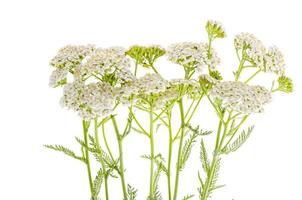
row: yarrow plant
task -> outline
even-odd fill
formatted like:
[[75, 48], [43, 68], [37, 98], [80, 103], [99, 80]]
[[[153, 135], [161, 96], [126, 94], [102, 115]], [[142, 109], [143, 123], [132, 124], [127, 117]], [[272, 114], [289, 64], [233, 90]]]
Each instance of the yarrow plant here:
[[[136, 45], [126, 49], [122, 47], [98, 48], [93, 45], [68, 45], [59, 50], [56, 56], [51, 60], [50, 64], [54, 69], [50, 77], [49, 86], [56, 88], [63, 87], [63, 94], [61, 100], [61, 106], [76, 112], [82, 120], [83, 134], [82, 138], [75, 137], [81, 151], [80, 155], [61, 145], [45, 145], [47, 148], [62, 152], [71, 157], [82, 162], [87, 169], [91, 200], [110, 199], [108, 179], [117, 177], [120, 181], [122, 192], [122, 200], [133, 200], [137, 199], [138, 190], [129, 184], [124, 159], [124, 141], [129, 134], [141, 134], [145, 136], [149, 144], [147, 149], [149, 154], [141, 156], [150, 163], [149, 176], [145, 181], [149, 183], [149, 191], [145, 199], [152, 200], [166, 199], [171, 200], [186, 199], [197, 199], [206, 200], [210, 198], [215, 190], [223, 186], [217, 183], [222, 158], [239, 149], [248, 138], [255, 127], [242, 128], [250, 116], [264, 111], [265, 107], [272, 99], [273, 94], [277, 92], [291, 93], [293, 89], [292, 80], [286, 76], [284, 59], [280, 50], [275, 46], [268, 48], [251, 33], [242, 33], [235, 36], [234, 45], [239, 64], [235, 72], [233, 80], [223, 80], [223, 76], [219, 70], [221, 61], [213, 47], [213, 42], [226, 36], [225, 30], [218, 21], [208, 21], [205, 27], [208, 35], [207, 43], [195, 42], [184, 42], [172, 44], [165, 48], [157, 45], [147, 46]], [[185, 167], [194, 145], [198, 140], [200, 144], [200, 170], [196, 172], [196, 178], [200, 184], [197, 188], [197, 194], [189, 194], [183, 197], [178, 196], [182, 172]], [[216, 130], [208, 131], [201, 128], [201, 124], [192, 124], [192, 118], [199, 119], [197, 111], [203, 101], [208, 101], [216, 114], [218, 123]], [[167, 80], [164, 74], [160, 74], [160, 69], [157, 65], [157, 60], [165, 58], [183, 69], [183, 78]], [[167, 154], [159, 153], [155, 144], [155, 135], [160, 129], [168, 135]], [[260, 73], [272, 73], [276, 75], [270, 87], [250, 84]], [[112, 130], [117, 144], [118, 155], [114, 155], [112, 148], [108, 141], [108, 134]], [[159, 188], [160, 175], [164, 175], [167, 183], [167, 188]], [[213, 148], [209, 147], [211, 143], [207, 143], [207, 138], [212, 136], [216, 138]], [[99, 164], [97, 172], [93, 170], [92, 155]], [[142, 119], [138, 114], [146, 115], [147, 121]], [[167, 196], [163, 197], [161, 193], [164, 189]], [[126, 112], [127, 118], [122, 119]], [[111, 124], [114, 129], [108, 129]], [[122, 115], [119, 110], [124, 109]]]

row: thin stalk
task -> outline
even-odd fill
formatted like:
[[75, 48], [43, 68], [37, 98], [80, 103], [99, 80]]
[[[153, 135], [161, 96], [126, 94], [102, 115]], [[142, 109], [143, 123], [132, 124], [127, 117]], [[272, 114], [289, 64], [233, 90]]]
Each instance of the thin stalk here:
[[93, 184], [91, 172], [90, 160], [89, 156], [88, 143], [88, 133], [89, 124], [90, 123], [86, 124], [85, 120], [82, 120], [83, 131], [84, 137], [84, 142], [86, 147], [85, 150], [85, 155], [87, 170], [89, 183], [91, 195], [93, 200], [95, 199], [94, 195], [93, 194]]
[[169, 200], [172, 200], [171, 182], [171, 162], [172, 158], [173, 144], [173, 138], [172, 129], [171, 116], [172, 112], [170, 110], [168, 114], [167, 112], [168, 120], [168, 126], [169, 138], [168, 161], [167, 173], [168, 185], [168, 194]]
[[105, 124], [102, 124], [102, 133], [104, 142], [107, 150], [111, 159], [111, 160], [115, 160], [109, 145], [107, 141], [107, 139], [105, 131]]
[[[105, 171], [105, 183], [106, 183], [108, 178], [108, 173], [107, 175], [105, 164], [103, 159], [103, 155], [100, 147], [99, 139], [98, 128], [98, 124], [97, 119], [94, 119], [94, 128], [95, 138], [97, 150], [101, 158], [100, 160], [102, 167], [104, 173]], [[105, 185], [105, 190], [106, 200], [110, 199], [109, 198], [108, 188], [108, 184], [106, 184]]]
[[238, 81], [241, 73], [244, 68], [245, 59], [243, 58], [242, 58], [239, 65], [238, 69], [235, 74], [235, 81]]
[[119, 154], [119, 162], [120, 160], [119, 172], [121, 180], [121, 182], [123, 193], [124, 200], [127, 200], [127, 194], [125, 178], [124, 173], [124, 167], [123, 150], [123, 143], [122, 145], [123, 140], [119, 132], [119, 131], [115, 117], [115, 116], [112, 115], [111, 118], [112, 122], [115, 132], [118, 144]]
[[154, 141], [153, 118], [153, 109], [151, 104], [150, 108], [149, 117], [150, 122], [149, 126], [150, 130], [149, 134], [150, 148], [150, 180], [149, 187], [150, 185], [149, 191], [149, 195], [150, 199], [153, 199], [154, 195], [153, 193], [154, 189], [153, 181], [154, 171]]
[[257, 75], [261, 72], [261, 69], [258, 70], [243, 83], [248, 83], [250, 81]]
[[138, 66], [138, 61], [136, 61], [135, 64], [135, 68], [134, 75], [137, 76]]
[[221, 144], [227, 132], [227, 129], [229, 121], [228, 119], [227, 121], [224, 125], [224, 130], [221, 138], [220, 136], [223, 123], [222, 121], [219, 121], [217, 136], [215, 144], [215, 148], [213, 157], [208, 175], [202, 192], [201, 199], [202, 200], [207, 200], [208, 197], [210, 192], [212, 182], [215, 175], [215, 170], [217, 166], [219, 159]]
[[179, 183], [179, 179], [181, 163], [181, 158], [183, 143], [185, 132], [184, 125], [185, 127], [185, 117], [184, 112], [182, 99], [180, 99], [178, 103], [179, 105], [180, 114], [181, 120], [181, 132], [179, 146], [178, 150], [178, 154], [176, 170], [176, 176], [175, 181], [174, 192], [173, 199], [175, 200], [177, 199], [178, 187]]
[[151, 66], [151, 67], [156, 74], [158, 74], [158, 72], [154, 66], [153, 63], [149, 65]]

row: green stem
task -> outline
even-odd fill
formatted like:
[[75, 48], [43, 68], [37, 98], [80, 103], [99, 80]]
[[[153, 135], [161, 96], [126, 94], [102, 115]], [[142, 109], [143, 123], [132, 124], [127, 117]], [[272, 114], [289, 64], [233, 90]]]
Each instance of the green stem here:
[[238, 69], [235, 74], [235, 81], [238, 81], [241, 73], [244, 68], [245, 58], [242, 58], [239, 65]]
[[153, 64], [150, 64], [151, 67], [156, 74], [158, 74], [158, 71], [156, 69]]
[[228, 119], [224, 126], [224, 131], [222, 136], [220, 140], [221, 129], [224, 122], [220, 121], [219, 122], [217, 134], [217, 138], [216, 139], [214, 153], [211, 165], [208, 174], [207, 172], [207, 177], [201, 196], [201, 200], [207, 200], [208, 197], [211, 191], [210, 190], [212, 189], [213, 185], [212, 186], [213, 179], [215, 176], [215, 171], [217, 167], [217, 164], [220, 158], [219, 159], [221, 145], [227, 132], [227, 128], [229, 121]]
[[102, 124], [102, 133], [104, 142], [107, 150], [112, 161], [115, 160], [109, 145], [107, 141], [107, 139], [105, 131], [105, 124]]
[[[100, 160], [102, 166], [103, 172], [106, 172], [106, 170], [105, 164], [103, 159], [103, 155], [101, 149], [99, 141], [98, 128], [98, 124], [97, 119], [98, 118], [94, 119], [94, 128], [95, 138], [97, 150], [99, 154], [101, 159]], [[105, 190], [106, 200], [110, 199], [109, 198], [108, 189], [108, 184], [105, 184]], [[105, 182], [106, 182], [108, 178], [108, 174], [106, 173], [105, 174]], [[96, 196], [95, 198], [97, 198]]]
[[149, 121], [150, 130], [149, 134], [150, 144], [150, 180], [149, 187], [150, 185], [149, 191], [149, 195], [150, 199], [153, 199], [154, 195], [153, 193], [154, 189], [153, 181], [154, 169], [154, 137], [153, 132], [154, 134], [153, 125], [153, 109], [151, 104], [150, 109], [149, 115], [150, 123]]
[[114, 115], [111, 115], [111, 118], [115, 132], [118, 144], [119, 154], [119, 159], [120, 163], [119, 170], [121, 181], [121, 182], [123, 193], [124, 200], [127, 200], [127, 194], [125, 178], [124, 173], [124, 166], [123, 151], [123, 147], [122, 140], [123, 140], [119, 132], [119, 131], [116, 120]]
[[174, 194], [173, 199], [175, 200], [177, 199], [178, 187], [179, 183], [179, 179], [181, 163], [181, 158], [183, 142], [185, 133], [185, 128], [184, 130], [185, 122], [185, 117], [184, 112], [182, 99], [180, 99], [178, 103], [179, 105], [180, 114], [181, 120], [181, 132], [179, 146], [178, 150], [178, 154], [176, 170], [176, 176], [175, 181]]
[[93, 189], [93, 184], [91, 172], [90, 160], [89, 156], [88, 143], [88, 133], [89, 123], [87, 123], [87, 125], [85, 120], [82, 120], [83, 131], [84, 137], [84, 142], [86, 147], [85, 150], [85, 155], [87, 170], [88, 175], [89, 183], [92, 199], [95, 200]]
[[135, 64], [135, 68], [134, 75], [137, 76], [138, 65], [138, 61], [136, 61]]
[[251, 76], [244, 82], [247, 83], [250, 81], [257, 75], [261, 72], [261, 69], [258, 70]]
[[167, 173], [168, 185], [168, 194], [169, 200], [172, 200], [171, 183], [171, 162], [172, 158], [173, 144], [173, 138], [172, 129], [171, 116], [172, 112], [170, 110], [168, 114], [167, 112], [168, 118], [168, 126], [169, 138], [168, 161]]

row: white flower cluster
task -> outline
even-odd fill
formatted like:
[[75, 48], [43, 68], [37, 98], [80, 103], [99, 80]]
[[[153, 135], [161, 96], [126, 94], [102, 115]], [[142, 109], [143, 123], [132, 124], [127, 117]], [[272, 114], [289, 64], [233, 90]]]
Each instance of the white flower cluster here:
[[130, 60], [126, 57], [125, 53], [125, 49], [121, 47], [109, 47], [111, 48], [102, 49], [100, 48], [96, 50], [86, 58], [84, 62], [78, 67], [76, 74], [78, 76], [80, 75], [81, 77], [87, 75], [97, 74], [97, 75], [102, 77], [106, 75], [114, 75], [114, 78], [121, 82], [125, 82], [129, 81], [133, 79], [133, 76], [129, 70], [130, 64]]
[[69, 69], [74, 67], [77, 65], [79, 65], [84, 58], [95, 50], [95, 47], [92, 45], [67, 45], [59, 50], [56, 56], [51, 60], [50, 65], [55, 66], [53, 67], [60, 68]]
[[279, 75], [283, 75], [285, 70], [285, 66], [284, 57], [282, 53], [277, 47], [273, 46], [274, 47], [270, 47], [265, 57], [265, 68], [264, 70], [266, 71], [275, 73]]
[[116, 95], [114, 91], [114, 88], [107, 83], [97, 82], [99, 83], [91, 83], [86, 85], [82, 82], [78, 81], [74, 81], [65, 85], [63, 91], [63, 96], [61, 100], [62, 105], [79, 113], [80, 116], [84, 119], [89, 120], [93, 119], [97, 117], [105, 117], [112, 113], [112, 111], [115, 105]]
[[56, 87], [60, 85], [60, 84], [64, 84], [66, 82], [66, 78], [68, 73], [68, 70], [64, 69], [63, 69], [57, 68], [59, 69], [54, 70], [51, 75], [49, 81], [49, 86], [52, 87]]
[[212, 47], [210, 50], [211, 57], [209, 60], [208, 53], [208, 45], [206, 44], [200, 43], [185, 42], [181, 43], [176, 43], [169, 46], [167, 50], [167, 55], [169, 60], [174, 63], [182, 65], [185, 67], [191, 67], [196, 68], [196, 71], [201, 72], [204, 66], [208, 65], [212, 68], [210, 69], [215, 70], [217, 65], [221, 62], [217, 55], [217, 54]]
[[260, 40], [257, 39], [253, 34], [247, 33], [241, 33], [235, 37], [235, 46], [237, 50], [244, 50], [247, 56], [249, 61], [253, 63], [263, 71], [266, 72], [272, 72], [281, 75], [284, 73], [284, 66], [285, 66], [283, 54], [281, 52], [277, 47], [271, 47], [267, 50]]
[[121, 87], [118, 93], [119, 95], [119, 99], [122, 103], [127, 104], [134, 103], [143, 104], [147, 104], [152, 105], [154, 109], [161, 108], [168, 102], [175, 99], [179, 96], [179, 89], [175, 87], [176, 84], [168, 81], [164, 79], [158, 74], [147, 74], [140, 78], [139, 78], [132, 82]]
[[224, 108], [233, 110], [242, 113], [247, 114], [254, 113], [258, 113], [263, 111], [263, 106], [271, 100], [271, 93], [265, 88], [261, 86], [251, 86], [241, 82], [228, 81], [226, 82], [221, 82], [215, 85], [210, 92], [210, 96], [215, 99], [218, 99], [222, 101], [222, 105]]
[[235, 46], [237, 50], [244, 50], [249, 60], [255, 63], [257, 67], [264, 68], [264, 56], [266, 53], [266, 49], [265, 47], [260, 40], [257, 39], [253, 34], [247, 33], [241, 33], [235, 36]]

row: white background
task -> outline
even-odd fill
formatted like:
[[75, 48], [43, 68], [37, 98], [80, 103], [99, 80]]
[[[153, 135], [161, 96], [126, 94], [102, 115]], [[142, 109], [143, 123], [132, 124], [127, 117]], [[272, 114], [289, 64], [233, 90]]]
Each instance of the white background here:
[[[214, 45], [223, 61], [220, 68], [228, 78], [237, 65], [232, 43], [234, 34], [241, 32], [252, 32], [267, 45], [275, 44], [284, 52], [287, 64], [287, 75], [293, 78], [295, 85], [295, 92], [290, 95], [276, 94], [272, 103], [266, 108], [265, 113], [253, 117], [249, 124], [256, 124], [256, 128], [248, 142], [237, 152], [222, 159], [222, 168], [219, 181], [227, 185], [214, 194], [213, 199], [218, 200], [285, 200], [301, 200], [302, 163], [301, 159], [302, 147], [301, 122], [302, 80], [301, 58], [302, 34], [301, 21], [302, 15], [300, 1], [288, 0], [230, 0], [226, 1], [210, 0], [190, 0], [180, 1], [176, 0], [128, 1], [56, 0], [42, 1], [0, 0], [0, 107], [0, 200], [30, 199], [35, 200], [80, 200], [89, 199], [89, 192], [85, 166], [58, 153], [46, 150], [42, 144], [60, 143], [77, 150], [74, 136], [81, 136], [81, 127], [80, 120], [73, 112], [62, 109], [59, 104], [61, 90], [48, 88], [48, 77], [51, 71], [48, 62], [58, 49], [67, 44], [82, 44], [93, 43], [103, 47], [115, 45], [129, 46], [133, 44], [160, 44], [164, 46], [173, 42], [188, 41], [206, 41], [204, 26], [207, 19], [220, 20], [226, 28], [228, 38], [217, 41]], [[134, 134], [125, 140], [126, 155], [127, 181], [139, 188], [139, 200], [144, 199], [146, 195], [148, 178], [148, 162], [139, 158], [140, 154], [148, 153], [146, 148], [147, 140], [141, 136]], [[196, 170], [200, 168], [198, 156], [198, 148], [195, 148], [189, 163], [181, 178], [182, 182], [180, 186], [181, 196], [187, 193], [196, 192]], [[160, 70], [169, 77], [178, 76], [178, 66], [162, 64]], [[213, 124], [200, 123], [207, 127], [211, 127], [217, 122], [206, 119], [213, 117], [212, 110], [203, 110], [198, 114]], [[112, 200], [121, 199], [118, 193], [119, 181], [111, 182]], [[164, 130], [161, 137], [166, 137]], [[161, 190], [167, 189], [162, 185]], [[160, 142], [162, 148], [165, 143]]]

